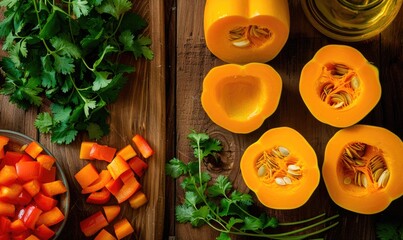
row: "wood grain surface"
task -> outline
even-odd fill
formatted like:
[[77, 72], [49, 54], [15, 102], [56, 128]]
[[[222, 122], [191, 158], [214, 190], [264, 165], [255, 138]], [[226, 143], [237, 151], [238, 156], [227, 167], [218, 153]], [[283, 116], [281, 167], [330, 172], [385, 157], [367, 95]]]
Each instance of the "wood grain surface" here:
[[[131, 137], [136, 133], [142, 134], [157, 152], [148, 160], [149, 166], [146, 174], [141, 180], [143, 189], [149, 200], [146, 206], [134, 211], [128, 203], [121, 204], [121, 213], [118, 218], [126, 217], [133, 225], [135, 233], [124, 239], [162, 239], [164, 226], [165, 184], [164, 172], [166, 151], [166, 122], [165, 63], [164, 6], [161, 0], [148, 0], [146, 1], [136, 1], [133, 5], [133, 11], [143, 16], [149, 24], [144, 34], [150, 35], [152, 39], [152, 49], [156, 57], [151, 61], [127, 59], [136, 69], [135, 73], [130, 75], [127, 87], [121, 93], [117, 102], [111, 105], [109, 109], [111, 114], [110, 119], [111, 130], [109, 135], [98, 142], [118, 148], [131, 144]], [[39, 109], [31, 109], [26, 112], [9, 103], [7, 97], [0, 96], [0, 129], [6, 129], [21, 132], [39, 141], [53, 153], [64, 170], [70, 186], [71, 206], [67, 223], [59, 239], [86, 239], [79, 228], [79, 222], [96, 211], [102, 210], [100, 206], [85, 203], [85, 196], [80, 193], [81, 188], [74, 179], [74, 174], [88, 162], [79, 159], [79, 150], [81, 141], [87, 140], [85, 135], [80, 135], [72, 144], [65, 146], [55, 144], [50, 141], [50, 136], [39, 134], [33, 124]], [[94, 162], [98, 169], [103, 169], [107, 163]], [[111, 225], [106, 229], [113, 233], [113, 226]], [[50, 103], [45, 103], [44, 108], [48, 108]], [[110, 204], [117, 204], [111, 200]]]
[[[176, 49], [176, 53], [168, 50], [168, 55], [175, 54], [176, 58], [170, 57], [168, 65], [173, 66], [169, 75], [169, 92], [174, 93], [168, 95], [168, 120], [176, 119], [175, 124], [168, 124], [176, 129], [176, 134], [168, 134], [168, 158], [175, 156], [185, 161], [191, 160], [192, 152], [188, 144], [187, 135], [192, 129], [205, 132], [222, 141], [225, 151], [226, 168], [219, 172], [212, 172], [213, 175], [223, 174], [229, 177], [240, 191], [251, 193], [256, 201], [255, 195], [248, 190], [241, 177], [239, 166], [239, 162], [244, 150], [267, 130], [274, 127], [289, 126], [299, 131], [308, 141], [316, 151], [320, 167], [322, 166], [325, 146], [330, 137], [339, 129], [320, 123], [310, 113], [300, 97], [298, 88], [300, 72], [305, 63], [309, 61], [318, 49], [325, 45], [333, 43], [350, 45], [362, 52], [367, 59], [379, 68], [382, 93], [381, 101], [360, 123], [385, 127], [400, 137], [403, 138], [403, 80], [403, 43], [403, 13], [402, 9], [394, 22], [381, 34], [369, 40], [353, 43], [343, 43], [326, 37], [313, 28], [303, 14], [299, 1], [289, 1], [291, 23], [290, 36], [284, 48], [276, 58], [268, 63], [278, 71], [283, 80], [283, 89], [279, 105], [275, 113], [265, 121], [260, 128], [249, 134], [234, 134], [214, 124], [202, 109], [200, 100], [203, 78], [212, 67], [225, 64], [211, 54], [206, 47], [203, 31], [203, 13], [205, 0], [170, 0], [167, 4], [169, 28], [177, 31], [169, 33], [168, 49]], [[331, 201], [322, 179], [320, 184], [308, 202], [298, 209], [282, 211], [265, 208], [259, 202], [255, 208], [259, 211], [265, 211], [283, 221], [292, 221], [314, 216], [320, 213], [333, 214], [340, 214], [338, 226], [322, 236], [328, 239], [346, 239], [369, 240], [376, 239], [374, 227], [375, 220], [380, 214], [368, 216], [344, 210]], [[219, 234], [207, 226], [195, 229], [189, 224], [180, 224], [174, 221], [174, 206], [183, 202], [184, 198], [180, 183], [167, 178], [166, 230], [164, 236], [179, 240], [192, 239], [215, 239]], [[403, 198], [393, 202], [389, 208], [381, 214], [403, 215]], [[231, 239], [248, 239], [235, 236]]]

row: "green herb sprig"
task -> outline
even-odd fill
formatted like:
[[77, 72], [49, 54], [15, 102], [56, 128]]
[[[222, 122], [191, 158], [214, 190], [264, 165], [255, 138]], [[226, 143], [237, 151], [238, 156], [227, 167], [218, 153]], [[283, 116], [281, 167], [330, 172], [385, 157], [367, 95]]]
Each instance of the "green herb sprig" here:
[[[218, 157], [215, 155], [222, 150], [222, 145], [218, 140], [210, 138], [206, 133], [198, 133], [193, 131], [187, 136], [194, 151], [194, 155], [197, 160], [186, 163], [176, 158], [171, 159], [166, 165], [166, 174], [176, 179], [182, 176], [183, 179], [180, 185], [185, 191], [185, 195], [184, 203], [176, 207], [175, 212], [177, 221], [181, 223], [190, 223], [192, 226], [197, 227], [206, 224], [219, 232], [218, 240], [229, 240], [231, 234], [274, 239], [303, 239], [323, 232], [337, 225], [339, 222], [331, 222], [339, 216], [337, 215], [323, 219], [326, 214], [321, 214], [312, 218], [290, 223], [279, 223], [275, 217], [271, 217], [264, 213], [258, 216], [254, 216], [247, 208], [255, 204], [251, 195], [237, 191], [233, 186], [228, 177], [219, 175], [214, 181], [208, 172], [202, 170], [202, 163], [204, 158], [209, 157]], [[277, 233], [268, 233], [272, 228], [276, 228], [279, 226], [292, 226], [294, 229], [287, 232]], [[311, 224], [307, 226], [300, 226], [303, 224]]]
[[4, 39], [3, 48], [9, 56], [1, 58], [0, 66], [5, 79], [0, 88], [0, 94], [9, 95], [9, 100], [24, 110], [32, 106], [39, 107], [46, 101], [51, 103], [49, 112], [42, 108], [34, 124], [42, 133], [51, 133], [51, 141], [60, 144], [68, 144], [72, 142], [80, 131], [86, 131], [91, 139], [97, 139], [105, 135], [109, 132], [107, 105], [115, 101], [118, 97], [120, 91], [127, 82], [127, 74], [135, 71], [134, 67], [122, 63], [122, 54], [132, 56], [136, 59], [142, 57], [149, 60], [153, 59], [153, 52], [149, 47], [152, 39], [141, 34], [148, 23], [138, 15], [132, 12], [132, 2], [127, 0], [67, 0], [63, 1], [47, 0], [0, 0], [0, 7], [6, 7], [4, 18], [0, 23], [0, 38]]
[[403, 240], [403, 217], [401, 216], [393, 216], [390, 214], [386, 215], [379, 215], [377, 220], [376, 221], [376, 231], [377, 239], [384, 240]]

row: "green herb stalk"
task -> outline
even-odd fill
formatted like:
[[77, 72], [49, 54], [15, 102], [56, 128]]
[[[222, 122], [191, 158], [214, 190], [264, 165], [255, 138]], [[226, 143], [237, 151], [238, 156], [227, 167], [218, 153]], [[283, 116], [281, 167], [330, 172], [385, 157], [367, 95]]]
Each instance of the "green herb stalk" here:
[[[337, 225], [338, 221], [334, 222], [338, 215], [325, 218], [325, 213], [312, 218], [290, 223], [279, 223], [275, 217], [271, 217], [264, 213], [258, 216], [251, 214], [248, 207], [254, 204], [253, 200], [251, 195], [240, 192], [233, 188], [232, 184], [226, 176], [219, 175], [214, 181], [208, 172], [202, 170], [202, 161], [207, 157], [216, 157], [216, 154], [222, 150], [221, 143], [217, 140], [210, 138], [207, 134], [194, 132], [187, 135], [197, 161], [192, 161], [185, 163], [176, 158], [171, 159], [166, 165], [166, 174], [174, 178], [184, 177], [181, 186], [185, 191], [185, 199], [184, 203], [176, 207], [175, 212], [177, 221], [181, 223], [190, 223], [192, 226], [197, 227], [206, 224], [220, 233], [217, 240], [226, 240], [230, 239], [230, 235], [240, 235], [252, 237], [259, 237], [273, 239], [303, 239], [323, 232]], [[281, 233], [269, 233], [268, 229], [277, 227], [280, 226], [294, 226], [293, 230]], [[307, 226], [302, 226], [305, 224], [310, 224]]]
[[51, 103], [49, 112], [41, 109], [34, 124], [43, 133], [51, 133], [51, 141], [61, 144], [68, 144], [72, 142], [79, 131], [86, 131], [91, 139], [96, 139], [106, 135], [109, 131], [107, 105], [115, 101], [120, 91], [127, 81], [126, 74], [135, 71], [133, 66], [124, 65], [121, 60], [122, 54], [127, 54], [138, 58], [142, 57], [151, 60], [154, 52], [149, 48], [152, 39], [141, 34], [148, 23], [138, 15], [132, 12], [132, 2], [127, 0], [66, 0], [62, 1], [38, 0], [0, 0], [0, 7], [5, 7], [4, 18], [0, 23], [0, 37], [3, 41], [3, 48], [9, 56], [2, 58], [0, 62], [1, 72], [6, 78], [0, 87], [0, 94], [9, 95], [9, 101], [23, 109], [27, 109], [32, 106], [40, 107], [46, 101]]

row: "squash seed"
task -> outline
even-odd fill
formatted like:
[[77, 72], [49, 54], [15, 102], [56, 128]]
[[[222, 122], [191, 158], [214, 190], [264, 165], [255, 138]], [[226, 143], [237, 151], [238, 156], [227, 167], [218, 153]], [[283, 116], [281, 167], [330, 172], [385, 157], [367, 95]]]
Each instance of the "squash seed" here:
[[259, 46], [272, 37], [272, 33], [268, 28], [262, 27], [255, 25], [249, 25], [251, 26], [243, 27], [239, 26], [229, 31], [229, 36], [228, 38], [232, 43], [235, 47], [239, 47], [242, 48], [252, 46]]
[[292, 180], [288, 177], [286, 176], [284, 177], [283, 178], [284, 182], [288, 185], [292, 184]]
[[287, 157], [290, 153], [288, 149], [282, 146], [279, 146], [278, 149], [282, 156]]
[[383, 171], [378, 180], [378, 184], [379, 188], [380, 186], [384, 188], [387, 184], [390, 176], [390, 173], [388, 169], [384, 170], [386, 171]]
[[351, 78], [350, 85], [353, 90], [357, 90], [360, 86], [360, 82], [357, 76], [355, 75]]
[[237, 47], [248, 47], [250, 45], [250, 41], [247, 39], [240, 39], [242, 40], [232, 41], [232, 44]]
[[257, 173], [259, 177], [261, 177], [265, 175], [266, 173], [266, 169], [265, 165], [264, 165], [260, 166], [260, 168], [258, 169], [258, 173]]
[[276, 184], [283, 186], [287, 184], [286, 183], [283, 178], [279, 177], [276, 177], [275, 180]]
[[352, 181], [350, 177], [345, 177], [343, 181], [343, 183], [347, 185], [351, 184]]

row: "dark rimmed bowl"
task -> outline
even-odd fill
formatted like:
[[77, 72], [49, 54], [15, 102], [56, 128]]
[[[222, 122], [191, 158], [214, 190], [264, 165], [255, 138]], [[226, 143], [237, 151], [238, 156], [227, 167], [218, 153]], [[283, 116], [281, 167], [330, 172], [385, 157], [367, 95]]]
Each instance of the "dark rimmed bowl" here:
[[[55, 232], [55, 234], [52, 239], [57, 239], [60, 235], [67, 221], [70, 205], [70, 194], [68, 182], [63, 170], [59, 164], [56, 157], [56, 179], [62, 180], [67, 189], [66, 193], [62, 194], [58, 196], [58, 206], [65, 216], [64, 220], [56, 225], [51, 227]], [[33, 141], [37, 142], [43, 149], [45, 153], [53, 157], [55, 156], [45, 147], [41, 143], [24, 134], [18, 132], [7, 130], [0, 129], [0, 135], [8, 137], [10, 139], [10, 143], [22, 146], [28, 144]]]

